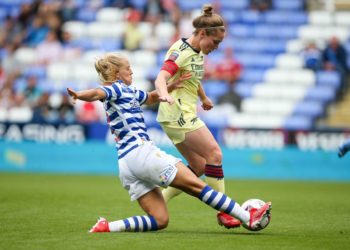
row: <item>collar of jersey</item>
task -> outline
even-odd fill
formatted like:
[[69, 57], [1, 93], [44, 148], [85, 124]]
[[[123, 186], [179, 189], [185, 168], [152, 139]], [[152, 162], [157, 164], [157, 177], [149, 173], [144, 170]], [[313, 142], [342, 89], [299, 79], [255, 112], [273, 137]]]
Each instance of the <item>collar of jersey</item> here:
[[115, 81], [119, 84], [120, 84], [124, 87], [125, 87], [129, 88], [130, 86], [126, 84], [121, 80], [120, 80]]
[[188, 39], [186, 38], [182, 38], [181, 40], [189, 46], [194, 52], [199, 53], [201, 52], [191, 46], [186, 40]]

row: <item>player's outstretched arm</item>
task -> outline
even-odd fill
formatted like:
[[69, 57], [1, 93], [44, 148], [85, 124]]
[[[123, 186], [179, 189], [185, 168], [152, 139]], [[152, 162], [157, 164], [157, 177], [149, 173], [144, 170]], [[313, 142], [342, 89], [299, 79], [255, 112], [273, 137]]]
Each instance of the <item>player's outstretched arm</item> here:
[[339, 148], [338, 151], [338, 155], [340, 158], [344, 156], [350, 149], [350, 139], [349, 139], [343, 143]]
[[74, 90], [70, 88], [66, 88], [68, 93], [71, 97], [74, 105], [77, 99], [89, 102], [92, 102], [98, 100], [102, 100], [106, 98], [106, 93], [101, 89], [95, 88], [97, 89], [93, 89], [78, 91], [74, 91]]

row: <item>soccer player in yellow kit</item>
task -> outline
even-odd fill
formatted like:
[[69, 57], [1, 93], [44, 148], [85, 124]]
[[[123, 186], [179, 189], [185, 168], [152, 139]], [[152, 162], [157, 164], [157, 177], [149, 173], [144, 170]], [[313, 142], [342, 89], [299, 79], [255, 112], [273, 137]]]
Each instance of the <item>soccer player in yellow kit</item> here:
[[[165, 61], [159, 73], [155, 82], [157, 92], [161, 101], [158, 112], [157, 120], [165, 132], [179, 151], [186, 159], [189, 165], [188, 167], [198, 176], [205, 174], [206, 182], [216, 190], [223, 193], [225, 192], [223, 168], [222, 167], [222, 152], [217, 142], [203, 121], [197, 117], [197, 105], [198, 97], [201, 99], [203, 110], [210, 110], [213, 106], [211, 100], [206, 96], [201, 83], [204, 73], [204, 56], [208, 54], [217, 48], [224, 38], [225, 34], [225, 29], [223, 20], [220, 15], [213, 13], [213, 9], [211, 5], [203, 5], [203, 14], [193, 20], [193, 25], [195, 29], [192, 36], [187, 39], [183, 38], [174, 43], [167, 52]], [[177, 78], [187, 72], [192, 72], [192, 78], [183, 82], [183, 87], [174, 91], [169, 94], [167, 90], [167, 82]], [[228, 228], [239, 227], [240, 221], [224, 213], [221, 212], [217, 214], [218, 223]], [[181, 193], [181, 191], [171, 187], [163, 190], [163, 195], [166, 201]]]

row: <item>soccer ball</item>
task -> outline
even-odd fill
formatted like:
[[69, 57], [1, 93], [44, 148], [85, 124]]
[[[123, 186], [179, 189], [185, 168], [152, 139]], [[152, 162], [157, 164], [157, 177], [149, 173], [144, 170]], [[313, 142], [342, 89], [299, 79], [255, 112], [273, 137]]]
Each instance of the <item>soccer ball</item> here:
[[[246, 201], [240, 206], [243, 208], [243, 209], [249, 212], [250, 212], [251, 209], [254, 208], [258, 209], [265, 205], [265, 202], [259, 199], [250, 199]], [[262, 221], [258, 224], [257, 224], [255, 228], [250, 228], [249, 226], [249, 222], [247, 223], [242, 223], [243, 226], [247, 229], [251, 231], [259, 231], [267, 227], [270, 222], [271, 216], [272, 215], [265, 216]]]

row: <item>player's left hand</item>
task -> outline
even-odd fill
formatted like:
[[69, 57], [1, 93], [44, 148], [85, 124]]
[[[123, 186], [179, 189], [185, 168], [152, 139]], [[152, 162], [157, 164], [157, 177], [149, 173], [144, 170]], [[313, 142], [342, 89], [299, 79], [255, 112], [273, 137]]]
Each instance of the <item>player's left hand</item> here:
[[202, 100], [202, 105], [201, 105], [204, 110], [210, 110], [212, 109], [214, 105], [212, 101], [211, 102], [210, 98], [206, 97], [206, 98]]

